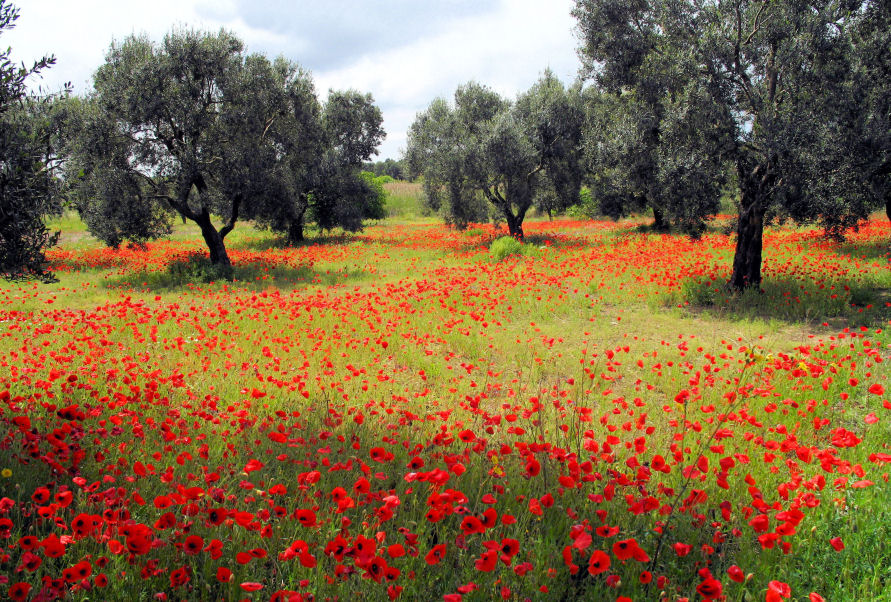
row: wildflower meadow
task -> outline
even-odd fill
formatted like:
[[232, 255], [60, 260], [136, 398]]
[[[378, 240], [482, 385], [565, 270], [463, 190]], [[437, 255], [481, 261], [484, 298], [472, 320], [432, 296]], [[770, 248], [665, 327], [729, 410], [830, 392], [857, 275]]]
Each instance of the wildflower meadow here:
[[385, 220], [361, 233], [312, 237], [302, 246], [287, 247], [267, 233], [240, 224], [228, 243], [235, 281], [214, 281], [197, 228], [181, 226], [170, 240], [116, 249], [103, 248], [77, 227], [65, 228], [61, 246], [47, 253], [56, 285], [2, 283], [0, 297], [0, 596], [12, 600], [708, 600], [891, 600], [891, 484], [891, 335], [891, 223], [876, 217], [840, 242], [825, 239], [820, 231], [774, 225], [765, 231], [763, 290], [735, 293], [727, 287], [734, 241], [723, 217], [699, 240], [648, 231], [639, 221], [527, 221], [525, 244], [494, 244], [505, 232], [491, 225], [474, 225], [462, 232], [432, 222]]

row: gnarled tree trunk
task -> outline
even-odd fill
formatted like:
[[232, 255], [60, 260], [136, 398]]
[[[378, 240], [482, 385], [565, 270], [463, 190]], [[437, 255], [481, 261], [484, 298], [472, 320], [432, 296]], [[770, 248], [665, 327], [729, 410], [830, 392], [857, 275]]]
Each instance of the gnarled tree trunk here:
[[305, 195], [302, 195], [295, 208], [295, 214], [288, 225], [287, 238], [289, 245], [297, 245], [301, 243], [305, 240], [304, 229], [305, 216], [308, 206], [308, 200]]
[[762, 246], [764, 219], [767, 201], [767, 194], [771, 177], [769, 166], [762, 164], [757, 166], [749, 173], [744, 173], [744, 169], [740, 166], [741, 209], [737, 225], [737, 241], [730, 284], [732, 288], [741, 291], [750, 287], [759, 287], [761, 282]]
[[211, 263], [227, 270], [231, 270], [232, 266], [225, 247], [223, 237], [220, 233], [214, 226], [206, 209], [199, 214], [195, 220], [201, 230], [201, 232], [209, 251]]
[[305, 239], [303, 218], [301, 214], [301, 217], [291, 221], [288, 226], [287, 238], [288, 244], [292, 246], [302, 243]]
[[524, 234], [522, 226], [522, 217], [518, 218], [509, 209], [504, 211], [505, 218], [509, 229], [510, 236], [518, 240], [523, 241], [524, 239]]

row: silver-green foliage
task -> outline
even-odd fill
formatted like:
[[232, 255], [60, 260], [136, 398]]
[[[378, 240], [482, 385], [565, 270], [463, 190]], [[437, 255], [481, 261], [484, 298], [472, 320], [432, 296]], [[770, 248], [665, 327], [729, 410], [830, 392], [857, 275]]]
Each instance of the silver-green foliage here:
[[[52, 65], [55, 60], [51, 57], [43, 57], [30, 68], [15, 64], [10, 57], [10, 49], [0, 51], [0, 277], [8, 279], [37, 279], [49, 281], [54, 278], [47, 270], [45, 250], [56, 242], [59, 234], [50, 232], [44, 224], [44, 218], [49, 215], [59, 214], [61, 210], [55, 173], [57, 165], [57, 116], [49, 98], [40, 99], [28, 94], [26, 87], [26, 78]], [[4, 0], [0, 0], [0, 33], [11, 28], [18, 17], [18, 9]]]
[[888, 151], [888, 3], [883, 0], [852, 1], [848, 0], [719, 0], [704, 3], [685, 0], [577, 0], [574, 15], [578, 18], [585, 66], [600, 88], [612, 94], [605, 123], [616, 123], [614, 132], [631, 131], [635, 144], [626, 144], [620, 135], [592, 135], [598, 161], [608, 157], [592, 187], [605, 186], [620, 204], [631, 196], [638, 203], [662, 208], [694, 229], [715, 210], [722, 186], [721, 166], [728, 163], [734, 171], [740, 200], [737, 245], [731, 284], [739, 289], [761, 283], [761, 239], [764, 222], [776, 216], [821, 223], [829, 232], [839, 234], [868, 215], [887, 193]]
[[484, 86], [472, 82], [457, 88], [452, 104], [441, 98], [434, 100], [426, 111], [419, 114], [409, 131], [406, 160], [413, 175], [423, 175], [425, 191], [431, 207], [442, 212], [447, 222], [460, 227], [484, 219], [486, 202], [507, 223], [511, 236], [523, 237], [522, 223], [527, 212], [538, 199], [545, 210], [562, 209], [577, 202], [582, 172], [580, 149], [583, 117], [580, 89], [566, 87], [548, 70], [530, 89], [511, 102]]

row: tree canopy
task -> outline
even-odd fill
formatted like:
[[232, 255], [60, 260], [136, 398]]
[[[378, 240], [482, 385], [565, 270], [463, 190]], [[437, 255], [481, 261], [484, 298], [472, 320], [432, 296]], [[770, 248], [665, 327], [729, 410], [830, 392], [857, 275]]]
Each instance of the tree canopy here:
[[352, 92], [332, 92], [324, 108], [318, 103], [310, 73], [282, 57], [272, 61], [260, 54], [246, 54], [241, 40], [223, 29], [216, 34], [175, 29], [158, 45], [145, 37], [132, 36], [111, 45], [104, 64], [94, 75], [94, 90], [86, 99], [73, 101], [68, 108], [75, 135], [70, 138], [68, 173], [76, 206], [92, 232], [112, 246], [126, 240], [142, 242], [168, 233], [174, 214], [198, 224], [213, 263], [227, 273], [232, 267], [223, 241], [240, 219], [250, 219], [284, 233], [301, 226], [308, 207], [327, 228], [337, 224], [356, 230], [371, 211], [352, 205], [366, 200], [354, 190], [362, 187], [357, 167], [372, 155], [383, 136], [380, 113], [370, 96]]
[[[44, 217], [61, 212], [58, 191], [58, 184], [54, 172], [57, 165], [57, 122], [48, 97], [41, 99], [28, 94], [25, 80], [54, 64], [54, 57], [44, 57], [36, 61], [31, 68], [14, 65], [10, 58], [10, 49], [0, 51], [0, 276], [9, 279], [23, 279], [34, 278], [46, 281], [54, 279], [46, 270], [45, 250], [56, 242], [59, 233], [50, 233], [44, 222]], [[19, 10], [4, 0], [0, 0], [0, 34], [12, 28], [19, 15]]]
[[287, 199], [269, 203], [252, 217], [259, 223], [286, 235], [291, 244], [303, 241], [305, 222], [312, 221], [322, 230], [340, 227], [348, 231], [361, 230], [364, 220], [384, 218], [384, 210], [378, 193], [360, 174], [363, 163], [375, 155], [385, 135], [382, 125], [383, 117], [370, 94], [362, 94], [354, 90], [330, 91], [324, 106], [316, 100], [310, 84], [303, 94], [313, 95], [299, 106], [294, 102], [294, 114], [302, 117], [289, 129], [290, 139], [286, 146], [292, 150], [287, 159], [288, 167], [281, 175], [285, 180], [282, 188], [287, 191]]
[[472, 82], [457, 88], [452, 106], [445, 99], [437, 99], [423, 112], [418, 115], [409, 132], [406, 159], [413, 174], [423, 175], [426, 195], [431, 206], [442, 211], [449, 223], [461, 227], [480, 219], [480, 199], [484, 200], [505, 221], [512, 236], [523, 238], [522, 224], [528, 210], [540, 199], [546, 208], [557, 209], [577, 203], [582, 174], [580, 147], [584, 115], [579, 88], [567, 89], [549, 70], [527, 91], [511, 102], [485, 86]]
[[720, 0], [704, 4], [687, 0], [577, 0], [574, 15], [578, 18], [582, 62], [601, 87], [619, 94], [619, 122], [645, 142], [614, 162], [619, 167], [643, 163], [644, 178], [630, 177], [632, 191], [651, 200], [652, 181], [677, 184], [659, 191], [669, 204], [675, 201], [690, 221], [707, 217], [720, 190], [717, 166], [725, 160], [733, 166], [739, 191], [738, 235], [731, 285], [741, 289], [761, 282], [761, 239], [765, 221], [776, 217], [819, 222], [831, 233], [840, 233], [868, 215], [886, 188], [887, 110], [887, 60], [887, 3], [872, 1], [818, 0], [814, 1]]

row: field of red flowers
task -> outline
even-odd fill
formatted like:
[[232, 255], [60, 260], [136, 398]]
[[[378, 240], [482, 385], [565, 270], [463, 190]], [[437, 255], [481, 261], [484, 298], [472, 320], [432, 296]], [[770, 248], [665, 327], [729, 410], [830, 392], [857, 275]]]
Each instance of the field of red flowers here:
[[890, 223], [876, 220], [838, 244], [807, 230], [771, 229], [765, 237], [765, 291], [732, 296], [725, 289], [733, 238], [714, 232], [697, 241], [649, 233], [628, 222], [537, 222], [527, 225], [531, 256], [493, 262], [487, 246], [498, 234], [488, 225], [462, 233], [436, 225], [383, 226], [293, 249], [279, 247], [261, 232], [246, 232], [234, 243], [235, 283], [186, 282], [171, 266], [202, 250], [197, 235], [120, 251], [75, 244], [51, 252], [58, 285], [0, 285], [0, 590], [9, 600], [92, 599], [407, 600], [888, 600], [891, 583], [891, 485], [891, 372]]

